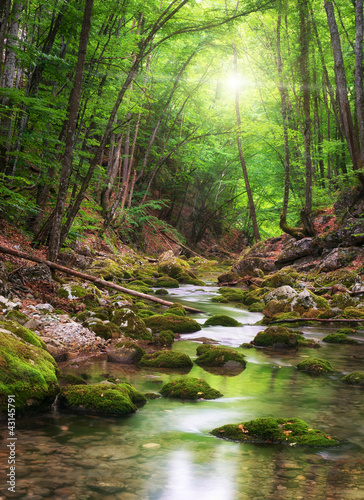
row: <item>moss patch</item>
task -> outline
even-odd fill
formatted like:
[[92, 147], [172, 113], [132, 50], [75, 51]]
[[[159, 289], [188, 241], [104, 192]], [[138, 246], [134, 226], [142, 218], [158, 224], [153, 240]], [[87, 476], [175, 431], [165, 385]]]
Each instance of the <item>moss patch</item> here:
[[153, 342], [157, 345], [159, 345], [169, 347], [173, 344], [175, 336], [173, 332], [170, 330], [166, 330], [158, 333], [153, 337]]
[[348, 327], [337, 329], [335, 333], [340, 334], [350, 335], [357, 334], [358, 332], [358, 330], [352, 328], [346, 328]]
[[160, 392], [164, 396], [182, 399], [184, 400], [207, 399], [214, 399], [224, 396], [219, 391], [212, 388], [208, 383], [201, 379], [189, 377], [183, 377], [163, 384]]
[[359, 344], [358, 340], [352, 339], [345, 334], [334, 333], [330, 333], [323, 338], [323, 342], [339, 344]]
[[193, 365], [192, 361], [189, 356], [184, 353], [179, 352], [167, 351], [158, 351], [153, 353], [144, 355], [139, 362], [139, 366], [144, 367], [171, 368], [191, 368]]
[[186, 317], [182, 317], [174, 314], [167, 313], [162, 315], [155, 315], [148, 318], [144, 320], [146, 327], [151, 328], [154, 333], [165, 330], [170, 330], [176, 333], [192, 333], [201, 330], [201, 326], [194, 320], [190, 318]]
[[271, 326], [265, 330], [258, 333], [253, 340], [253, 344], [257, 346], [266, 347], [270, 346], [277, 347], [289, 347], [287, 348], [297, 347], [298, 341], [297, 334], [288, 328], [280, 326]]
[[238, 321], [233, 318], [226, 315], [220, 314], [212, 316], [205, 321], [204, 326], [215, 326], [234, 327], [240, 326], [242, 325]]
[[136, 411], [138, 406], [145, 404], [146, 400], [143, 394], [139, 392], [130, 385], [126, 383], [111, 385], [102, 383], [94, 385], [76, 385], [63, 389], [59, 401], [61, 409], [83, 413], [108, 415], [115, 416], [131, 414]]
[[352, 372], [341, 378], [342, 382], [349, 385], [357, 385], [364, 386], [364, 373], [362, 372]]
[[223, 367], [229, 367], [234, 368], [241, 367], [246, 368], [246, 362], [244, 358], [244, 355], [239, 353], [236, 350], [226, 347], [206, 344], [198, 346], [197, 350], [196, 350], [198, 357], [194, 362], [200, 366]]
[[46, 345], [39, 337], [39, 336], [32, 331], [20, 325], [17, 322], [2, 320], [0, 322], [0, 327], [6, 330], [11, 332], [21, 339], [39, 348], [46, 349]]
[[308, 424], [302, 420], [297, 418], [288, 419], [278, 418], [272, 418], [260, 418], [238, 424], [225, 425], [212, 430], [211, 434], [221, 438], [240, 442], [257, 443], [280, 444], [294, 446], [311, 446], [316, 447], [331, 446], [329, 447], [340, 445], [339, 441], [328, 436], [322, 431], [310, 428]]
[[27, 408], [39, 406], [43, 404], [51, 404], [56, 396], [59, 390], [57, 375], [58, 370], [54, 358], [47, 352], [43, 349], [26, 343], [11, 333], [3, 330], [0, 333], [0, 409], [5, 411], [7, 407], [7, 399], [8, 395], [15, 395], [15, 401], [16, 409], [21, 412]]
[[28, 321], [28, 316], [25, 314], [16, 309], [13, 309], [6, 314], [6, 318], [11, 321], [15, 321], [18, 323], [22, 325]]
[[187, 313], [184, 307], [179, 303], [175, 303], [168, 308], [166, 312], [168, 315], [168, 313], [173, 314], [179, 316], [186, 316], [187, 314]]
[[248, 292], [239, 289], [227, 287], [222, 287], [219, 289], [219, 293], [229, 302], [244, 302], [245, 297], [247, 293]]
[[179, 282], [175, 279], [168, 276], [164, 276], [157, 279], [154, 284], [155, 287], [168, 288], [178, 288], [179, 286]]
[[304, 372], [316, 374], [332, 372], [334, 371], [332, 367], [330, 362], [326, 360], [317, 358], [310, 358], [304, 360], [297, 365], [297, 369]]

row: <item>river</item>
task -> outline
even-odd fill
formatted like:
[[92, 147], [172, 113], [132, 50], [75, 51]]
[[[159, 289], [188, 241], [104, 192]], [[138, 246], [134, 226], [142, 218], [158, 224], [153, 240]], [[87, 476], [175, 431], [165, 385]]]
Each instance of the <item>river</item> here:
[[[243, 349], [247, 362], [246, 370], [235, 376], [217, 375], [195, 365], [187, 375], [204, 379], [225, 395], [221, 399], [209, 401], [181, 401], [163, 398], [151, 400], [134, 415], [119, 419], [81, 416], [53, 412], [17, 420], [17, 443], [16, 494], [10, 493], [3, 489], [0, 498], [139, 500], [242, 500], [259, 499], [296, 500], [319, 499], [351, 500], [364, 498], [364, 471], [363, 438], [364, 404], [363, 389], [342, 384], [340, 378], [350, 371], [363, 371], [364, 346], [323, 344], [320, 349], [301, 348], [296, 351], [274, 351], [266, 349]], [[347, 441], [343, 446], [328, 449], [242, 444], [221, 440], [210, 435], [209, 431], [218, 426], [268, 416], [290, 418], [298, 416], [314, 427]], [[202, 324], [210, 314], [229, 314], [244, 324], [239, 327], [209, 327], [193, 334], [183, 335], [172, 349], [185, 352], [195, 359], [197, 343], [194, 338], [207, 337], [233, 347], [252, 340], [261, 327], [253, 324], [263, 316], [227, 304], [213, 303], [210, 299], [218, 290], [214, 287], [197, 287], [190, 285], [171, 290], [169, 298], [207, 312], [193, 317]], [[158, 392], [163, 382], [175, 378], [178, 374], [154, 369], [123, 369], [117, 364], [90, 360], [72, 367], [78, 373], [88, 372], [94, 381], [100, 381], [108, 374], [131, 382], [139, 391]], [[315, 377], [297, 371], [295, 364], [309, 356], [321, 357], [331, 361], [336, 373]], [[302, 329], [306, 337], [319, 340], [332, 329], [311, 327]], [[0, 473], [3, 478], [6, 471], [5, 453], [2, 446], [0, 458]], [[354, 337], [364, 342], [363, 333]]]

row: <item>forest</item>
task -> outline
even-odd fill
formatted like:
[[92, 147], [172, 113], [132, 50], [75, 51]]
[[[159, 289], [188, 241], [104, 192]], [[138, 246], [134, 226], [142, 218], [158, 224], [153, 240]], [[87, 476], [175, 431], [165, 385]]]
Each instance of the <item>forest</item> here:
[[364, 367], [364, 145], [363, 0], [0, 0], [0, 339], [0, 499], [141, 500], [348, 500], [364, 498]]
[[165, 234], [195, 247], [207, 240], [221, 245], [248, 244], [285, 232], [297, 238], [315, 235], [311, 214], [333, 204], [341, 191], [363, 182], [364, 106], [363, 81], [363, 7], [361, 1], [274, 0], [145, 2], [113, 0], [106, 2], [53, 0], [46, 2], [5, 0], [1, 5], [0, 51], [3, 55], [0, 118], [0, 194], [2, 216], [12, 223], [17, 222], [33, 239], [33, 246], [48, 245], [48, 259], [55, 260], [61, 248], [89, 231], [152, 251], [158, 249], [158, 234]]

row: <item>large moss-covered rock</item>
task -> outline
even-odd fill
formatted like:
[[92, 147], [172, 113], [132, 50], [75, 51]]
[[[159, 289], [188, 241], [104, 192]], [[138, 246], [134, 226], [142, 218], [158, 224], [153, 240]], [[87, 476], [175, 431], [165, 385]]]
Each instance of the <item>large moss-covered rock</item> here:
[[320, 430], [314, 429], [301, 419], [295, 418], [288, 419], [267, 417], [249, 421], [238, 424], [230, 424], [219, 427], [211, 431], [212, 434], [218, 437], [239, 442], [256, 443], [280, 444], [292, 446], [308, 446], [319, 447], [336, 446], [340, 444], [338, 440], [330, 437]]
[[291, 310], [299, 312], [303, 312], [309, 309], [329, 309], [328, 301], [324, 298], [313, 293], [305, 289], [301, 292], [295, 297], [293, 299], [291, 303]]
[[4, 320], [0, 320], [0, 329], [11, 332], [21, 339], [39, 348], [46, 349], [46, 344], [40, 339], [38, 335], [31, 330], [21, 325], [14, 321]]
[[283, 286], [277, 287], [277, 288], [267, 293], [264, 297], [264, 302], [267, 303], [271, 301], [271, 300], [282, 301], [280, 300], [290, 301], [299, 294], [289, 285], [285, 285]]
[[180, 352], [168, 351], [158, 351], [153, 353], [144, 355], [139, 362], [139, 366], [144, 367], [169, 368], [178, 368], [176, 369], [185, 368], [191, 368], [193, 365], [192, 361], [190, 357], [184, 353]]
[[230, 272], [226, 272], [218, 276], [218, 278], [217, 278], [219, 283], [233, 283], [237, 281], [238, 280], [238, 276], [236, 273], [229, 271]]
[[211, 388], [208, 383], [201, 379], [189, 377], [185, 377], [177, 379], [164, 383], [160, 391], [163, 396], [171, 397], [185, 400], [206, 399], [215, 399], [223, 396], [218, 390]]
[[266, 277], [262, 283], [262, 287], [277, 288], [285, 286], [289, 286], [292, 287], [294, 284], [299, 274], [297, 272], [281, 270], [277, 272]]
[[171, 277], [167, 276], [164, 276], [157, 279], [154, 284], [155, 287], [166, 288], [178, 288], [179, 286], [179, 282], [175, 279]]
[[341, 378], [342, 382], [349, 385], [353, 385], [364, 386], [364, 372], [352, 372]]
[[344, 309], [344, 314], [345, 318], [356, 319], [364, 319], [364, 307], [348, 307]]
[[297, 369], [309, 373], [316, 374], [332, 372], [334, 371], [332, 367], [330, 362], [326, 360], [318, 358], [309, 358], [302, 361], [297, 365]]
[[345, 334], [335, 333], [331, 333], [327, 335], [322, 339], [322, 341], [327, 343], [344, 344], [358, 344], [360, 343], [356, 340], [349, 337]]
[[146, 327], [151, 328], [152, 331], [156, 333], [165, 330], [170, 330], [176, 333], [192, 333], [201, 330], [201, 326], [194, 320], [188, 317], [179, 316], [174, 314], [167, 313], [162, 315], [155, 315], [144, 319]]
[[240, 326], [242, 325], [238, 321], [233, 318], [226, 315], [220, 314], [212, 316], [205, 321], [204, 326], [215, 326], [234, 327]]
[[340, 293], [336, 294], [332, 297], [330, 305], [333, 307], [343, 310], [349, 307], [353, 307], [357, 305], [358, 303], [355, 299], [350, 296], [347, 292], [343, 292], [345, 293]]
[[64, 388], [59, 398], [59, 403], [60, 409], [79, 413], [90, 414], [114, 416], [119, 416], [131, 414], [136, 412], [138, 407], [146, 403], [146, 399], [143, 394], [127, 383], [117, 384], [109, 384], [101, 383], [94, 385], [76, 385]]
[[297, 334], [290, 329], [282, 326], [270, 326], [265, 330], [258, 333], [253, 340], [253, 344], [257, 346], [266, 347], [270, 346], [280, 348], [293, 348], [298, 346], [298, 338]]
[[350, 287], [355, 284], [357, 277], [357, 273], [354, 271], [350, 271], [346, 269], [341, 269], [331, 272], [321, 273], [314, 277], [315, 285], [320, 286], [331, 286], [340, 284], [346, 287]]
[[198, 346], [197, 350], [196, 350], [198, 357], [194, 362], [200, 366], [231, 368], [231, 369], [240, 368], [246, 368], [246, 362], [243, 354], [239, 353], [234, 349], [222, 346], [217, 346], [206, 344], [202, 345]]
[[153, 337], [153, 343], [160, 346], [170, 347], [173, 343], [175, 338], [175, 334], [170, 330], [166, 330], [155, 334]]
[[[237, 288], [221, 287], [219, 290], [219, 294], [225, 299], [229, 302], [244, 302], [245, 297], [247, 293], [246, 291]], [[215, 298], [213, 298], [213, 301], [215, 301]]]
[[115, 324], [119, 327], [126, 337], [137, 339], [148, 340], [152, 340], [152, 334], [147, 328], [145, 321], [140, 318], [137, 315], [132, 309], [127, 307], [124, 307], [119, 309], [115, 309], [112, 313], [111, 322]]
[[[32, 344], [28, 341], [23, 340], [16, 334], [2, 328], [0, 330], [0, 411], [7, 411], [7, 401], [8, 395], [14, 395], [17, 413], [23, 412], [29, 408], [43, 407], [45, 405], [51, 405], [59, 391], [59, 387], [57, 379], [57, 374], [58, 370], [54, 358], [46, 351], [42, 348]], [[28, 332], [24, 337], [29, 338]]]
[[169, 307], [166, 312], [168, 314], [173, 314], [179, 316], [186, 316], [187, 314], [186, 309], [179, 303], [175, 303]]

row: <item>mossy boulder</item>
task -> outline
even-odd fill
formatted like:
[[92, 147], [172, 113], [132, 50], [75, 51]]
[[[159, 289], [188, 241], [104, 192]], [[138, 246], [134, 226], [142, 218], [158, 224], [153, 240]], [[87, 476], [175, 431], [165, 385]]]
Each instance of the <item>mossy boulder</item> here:
[[6, 318], [11, 321], [14, 321], [20, 324], [20, 325], [24, 325], [28, 320], [29, 319], [27, 315], [23, 313], [16, 309], [11, 309], [13, 310], [8, 311], [6, 315]]
[[184, 317], [173, 314], [167, 313], [162, 315], [155, 315], [145, 319], [144, 321], [147, 328], [149, 328], [155, 333], [165, 330], [170, 330], [176, 333], [192, 333], [201, 330], [201, 326], [194, 320], [188, 317]]
[[345, 293], [336, 294], [333, 296], [330, 303], [331, 307], [333, 307], [338, 308], [343, 310], [349, 307], [355, 307], [358, 303], [355, 299], [350, 296], [347, 292], [343, 292]]
[[293, 299], [291, 303], [291, 310], [296, 311], [302, 313], [310, 309], [330, 309], [328, 302], [326, 299], [311, 292], [306, 289], [301, 292], [295, 297]]
[[139, 318], [137, 314], [129, 307], [114, 310], [111, 317], [111, 322], [118, 326], [125, 336], [131, 338], [135, 339], [148, 340], [152, 340], [152, 335], [146, 326], [145, 322], [148, 318], [143, 319]]
[[177, 303], [175, 303], [168, 308], [166, 312], [168, 314], [173, 314], [179, 316], [186, 316], [187, 314], [186, 310], [181, 304]]
[[330, 447], [339, 445], [341, 443], [336, 439], [332, 438], [321, 431], [310, 427], [307, 423], [300, 419], [296, 418], [287, 419], [267, 417], [249, 421], [238, 424], [230, 424], [219, 427], [211, 431], [212, 435], [225, 439], [240, 442], [254, 443], [279, 444], [295, 446]]
[[178, 288], [179, 286], [179, 282], [175, 279], [171, 277], [167, 276], [164, 276], [157, 279], [156, 280], [154, 284], [155, 287], [166, 288]]
[[277, 288], [268, 292], [264, 297], [264, 302], [268, 303], [273, 300], [278, 301], [290, 301], [295, 297], [298, 295], [297, 291], [290, 286], [289, 285], [285, 285]]
[[331, 333], [327, 335], [322, 339], [322, 341], [327, 343], [344, 344], [358, 344], [360, 343], [356, 340], [349, 337], [345, 334], [335, 333]]
[[243, 354], [239, 353], [234, 349], [222, 346], [216, 346], [207, 344], [199, 345], [196, 351], [198, 357], [195, 361], [196, 364], [200, 366], [229, 368], [233, 369], [246, 367], [246, 362]]
[[328, 373], [334, 371], [330, 362], [326, 360], [318, 358], [308, 358], [298, 363], [297, 368], [298, 370], [313, 374]]
[[177, 379], [164, 383], [160, 391], [163, 396], [185, 400], [208, 399], [214, 399], [224, 396], [219, 391], [212, 388], [208, 383], [201, 379], [189, 377], [185, 377]]
[[139, 280], [136, 280], [129, 283], [128, 282], [127, 288], [133, 290], [146, 294], [154, 293], [151, 287], [143, 281]]
[[364, 319], [364, 307], [348, 307], [344, 309], [344, 316], [345, 318], [356, 319]]
[[146, 403], [146, 399], [143, 394], [139, 392], [129, 384], [125, 383], [119, 384], [109, 384], [101, 383], [93, 385], [76, 385], [64, 388], [59, 398], [59, 406], [61, 410], [79, 413], [95, 415], [120, 416], [135, 413], [138, 407]]
[[187, 368], [191, 368], [193, 365], [192, 361], [190, 357], [184, 353], [180, 352], [168, 351], [159, 351], [149, 354], [145, 354], [141, 359], [139, 363], [139, 367], [146, 367], [167, 368], [176, 369]]
[[235, 319], [229, 316], [221, 314], [220, 314], [212, 316], [205, 321], [204, 326], [215, 326], [234, 327], [241, 326], [241, 323], [239, 322]]
[[175, 334], [170, 330], [166, 330], [158, 333], [153, 336], [153, 343], [157, 345], [169, 347], [173, 344], [175, 338]]
[[262, 287], [276, 288], [284, 286], [293, 286], [298, 276], [298, 273], [291, 272], [287, 272], [282, 270], [275, 273], [265, 277], [264, 281], [262, 283]]
[[114, 348], [108, 351], [107, 356], [107, 360], [110, 362], [129, 365], [132, 364], [138, 364], [143, 355], [147, 352], [136, 344], [130, 341], [126, 341], [117, 343]]
[[258, 333], [253, 340], [253, 344], [257, 346], [266, 347], [270, 346], [278, 348], [293, 348], [298, 346], [298, 342], [297, 333], [288, 328], [281, 326], [270, 326], [265, 330]]
[[341, 382], [342, 382], [349, 385], [353, 385], [364, 386], [364, 372], [352, 372], [341, 378]]
[[21, 339], [39, 348], [46, 349], [46, 344], [40, 339], [38, 335], [31, 330], [21, 325], [16, 322], [7, 320], [0, 320], [0, 329], [4, 329], [5, 331], [9, 331], [11, 332]]
[[247, 306], [248, 311], [251, 312], [260, 312], [262, 313], [265, 308], [265, 304], [262, 302], [258, 302]]
[[251, 305], [255, 303], [262, 302], [265, 294], [269, 292], [269, 288], [257, 288], [248, 292], [247, 292], [244, 298], [244, 304], [247, 305]]
[[121, 334], [121, 330], [114, 324], [110, 322], [104, 322], [98, 318], [91, 318], [82, 323], [83, 325], [91, 330], [98, 336], [106, 340], [113, 338], [118, 338]]
[[219, 293], [229, 302], [244, 302], [245, 297], [247, 293], [247, 292], [240, 289], [227, 287], [222, 287], [219, 289]]
[[[290, 309], [290, 306], [288, 301], [282, 300], [271, 300], [266, 304], [264, 305], [263, 309], [263, 313], [266, 318], [272, 318], [270, 319], [276, 318], [282, 313], [288, 313]], [[299, 313], [294, 313], [298, 315], [299, 317]]]
[[22, 413], [28, 409], [51, 405], [59, 391], [59, 386], [57, 378], [58, 369], [54, 358], [46, 351], [42, 348], [23, 340], [16, 334], [1, 328], [0, 333], [0, 411], [7, 411], [7, 395], [14, 395], [17, 414]]
[[210, 300], [213, 302], [220, 303], [227, 303], [230, 301], [227, 298], [221, 295], [212, 296]]
[[337, 329], [335, 333], [340, 334], [350, 335], [357, 334], [358, 332], [358, 330], [351, 328], [344, 327], [344, 328]]
[[357, 277], [357, 273], [354, 271], [349, 271], [346, 269], [341, 269], [331, 272], [320, 273], [320, 274], [314, 277], [315, 281], [315, 285], [320, 286], [331, 286], [339, 284], [346, 287], [350, 287], [355, 284]]

